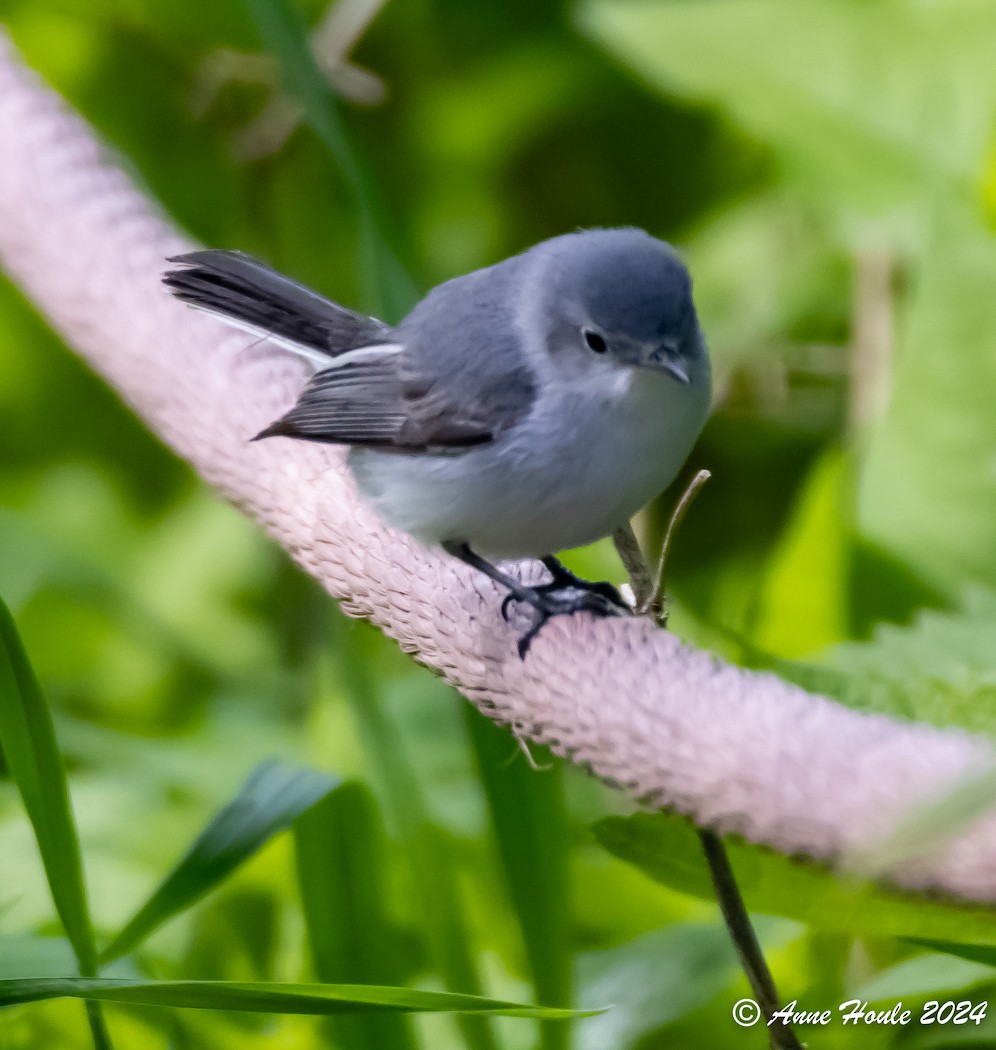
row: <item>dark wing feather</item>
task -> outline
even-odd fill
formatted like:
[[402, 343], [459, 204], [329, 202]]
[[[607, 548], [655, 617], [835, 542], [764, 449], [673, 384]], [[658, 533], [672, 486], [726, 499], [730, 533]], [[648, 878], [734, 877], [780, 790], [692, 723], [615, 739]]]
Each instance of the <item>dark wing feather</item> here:
[[[488, 442], [526, 415], [536, 395], [535, 378], [520, 352], [517, 332], [509, 314], [508, 263], [452, 281], [431, 292], [398, 330], [335, 304], [240, 252], [205, 250], [174, 258], [182, 266], [165, 274], [164, 282], [179, 299], [246, 326], [338, 360], [333, 367], [319, 368], [288, 413], [262, 431], [257, 438], [281, 435], [321, 442], [375, 447], [410, 453], [455, 450]], [[402, 349], [376, 351], [394, 343]]]
[[406, 417], [395, 353], [368, 359], [348, 361], [314, 375], [291, 410], [260, 433], [256, 439], [280, 435], [328, 443], [374, 446], [390, 446], [395, 444]]
[[333, 357], [350, 349], [392, 341], [392, 330], [380, 321], [349, 310], [293, 281], [241, 251], [203, 250], [168, 259], [181, 266], [164, 274], [163, 282], [178, 299], [250, 328]]
[[[414, 400], [406, 386], [398, 354], [386, 354], [342, 363], [314, 375], [291, 410], [257, 435], [256, 439], [274, 436], [286, 436], [326, 443], [357, 445], [413, 453], [472, 446], [490, 441], [497, 430], [490, 423], [458, 410], [452, 403], [428, 394]], [[434, 410], [426, 411], [428, 404], [437, 406]]]
[[414, 449], [445, 448], [476, 445], [489, 442], [521, 416], [518, 405], [506, 407], [502, 390], [515, 387], [518, 377], [511, 375], [504, 377], [501, 386], [487, 383], [485, 376], [480, 382], [463, 378], [455, 384], [450, 377], [440, 377], [433, 383], [424, 375], [406, 376], [403, 384], [406, 418], [398, 436], [398, 442]]
[[537, 396], [537, 379], [524, 352], [514, 314], [519, 288], [518, 258], [443, 283], [428, 294], [399, 327], [399, 337], [406, 347], [400, 361], [407, 418], [399, 439], [412, 446], [429, 448], [473, 445], [491, 441], [527, 416]]

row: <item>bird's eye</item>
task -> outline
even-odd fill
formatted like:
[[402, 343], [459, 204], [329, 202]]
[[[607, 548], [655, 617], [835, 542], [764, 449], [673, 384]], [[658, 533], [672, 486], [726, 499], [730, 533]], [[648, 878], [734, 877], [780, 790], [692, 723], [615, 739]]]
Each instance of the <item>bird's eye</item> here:
[[608, 348], [605, 338], [599, 333], [591, 329], [584, 329], [582, 334], [587, 345], [592, 351], [600, 354], [606, 352]]

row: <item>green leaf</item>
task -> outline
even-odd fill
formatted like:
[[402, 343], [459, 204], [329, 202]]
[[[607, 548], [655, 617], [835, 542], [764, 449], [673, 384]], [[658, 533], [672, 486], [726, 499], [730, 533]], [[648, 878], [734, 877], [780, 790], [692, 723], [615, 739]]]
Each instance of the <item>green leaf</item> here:
[[[556, 765], [538, 770], [530, 767], [515, 740], [506, 729], [499, 728], [469, 705], [464, 705], [465, 717], [485, 790], [505, 876], [519, 922], [538, 1000], [546, 1005], [568, 1005], [572, 996], [571, 922], [569, 904], [568, 835], [561, 769]], [[540, 1044], [550, 1050], [566, 1046], [570, 1033], [566, 1026], [543, 1027]]]
[[[32, 825], [42, 859], [53, 900], [82, 973], [91, 977], [98, 972], [96, 940], [90, 915], [77, 830], [70, 803], [68, 785], [50, 711], [26, 655], [15, 624], [7, 606], [0, 599], [0, 744]], [[96, 1050], [110, 1050], [111, 1044], [102, 1014], [96, 1004], [87, 1004], [87, 1017]]]
[[133, 949], [160, 925], [210, 892], [266, 843], [273, 835], [289, 826], [294, 820], [331, 791], [337, 782], [331, 776], [307, 769], [295, 769], [280, 763], [263, 763], [252, 772], [236, 797], [216, 814], [175, 867], [101, 954], [104, 962], [117, 958]]
[[[786, 334], [811, 328], [813, 317], [826, 318], [820, 323], [834, 328], [846, 322], [851, 279], [849, 258], [831, 242], [830, 229], [806, 205], [777, 186], [766, 191], [759, 189], [734, 209], [722, 209], [697, 226], [695, 237], [684, 247], [690, 270], [695, 276], [695, 301], [717, 372], [789, 349]], [[794, 389], [785, 403], [779, 406], [779, 417], [808, 429], [821, 423], [806, 392]], [[751, 273], [751, 281], [744, 281], [744, 273]], [[842, 372], [845, 364], [841, 356], [839, 366]]]
[[914, 956], [876, 974], [855, 991], [856, 997], [872, 1002], [921, 999], [947, 993], [954, 993], [993, 981], [994, 974], [989, 966], [948, 955], [931, 954]]
[[[870, 641], [840, 644], [822, 655], [819, 664], [808, 669], [810, 684], [852, 707], [916, 721], [996, 733], [996, 658], [992, 641], [996, 634], [996, 593], [978, 587], [965, 595], [960, 609], [952, 611], [924, 611], [908, 626], [878, 625]], [[807, 668], [779, 666], [779, 671], [796, 680], [806, 677]]]
[[[316, 975], [324, 982], [349, 981], [392, 984], [399, 980], [397, 938], [386, 914], [385, 836], [375, 801], [366, 787], [355, 781], [340, 785], [295, 822], [294, 832], [297, 874]], [[333, 1043], [354, 1048], [405, 1050], [415, 1046], [409, 1026], [403, 1017], [383, 1015], [336, 1019]]]
[[50, 711], [24, 651], [16, 626], [5, 604], [0, 599], [0, 739], [9, 769], [21, 795], [36, 838], [55, 905], [83, 973], [89, 975], [97, 973], [97, 953], [94, 932], [89, 912], [78, 834], [70, 803], [66, 774], [56, 738]]
[[[372, 655], [361, 648], [364, 633], [374, 646], [384, 644], [370, 629], [349, 621], [337, 611], [329, 618], [342, 685], [366, 753], [383, 798], [385, 809], [403, 848], [417, 900], [417, 907], [434, 965], [450, 990], [478, 994], [484, 986], [471, 946], [454, 860], [454, 845], [429, 815], [423, 793], [394, 723], [385, 714], [383, 699], [371, 675]], [[459, 1020], [465, 1043], [475, 1050], [497, 1050], [496, 1037], [486, 1017], [467, 1016]]]
[[933, 951], [955, 956], [974, 962], [978, 962], [996, 968], [996, 945], [986, 944], [959, 943], [921, 938], [910, 938], [911, 942]]
[[659, 89], [718, 105], [749, 133], [773, 146], [797, 189], [837, 208], [844, 204], [887, 217], [943, 187], [970, 197], [992, 134], [990, 99], [996, 78], [990, 43], [996, 19], [992, 6], [965, 0], [943, 4], [887, 3], [864, 4], [771, 0], [715, 0], [709, 3], [646, 4], [643, 0], [597, 0], [581, 8], [584, 28]]
[[[726, 842], [731, 862], [747, 906], [753, 911], [788, 917], [822, 930], [846, 932], [859, 935], [894, 936], [977, 942], [989, 939], [996, 945], [996, 913], [991, 909], [893, 890], [870, 882], [837, 876], [815, 863], [794, 860], [768, 850], [731, 839]], [[694, 828], [682, 818], [660, 814], [638, 814], [631, 817], [612, 817], [595, 825], [596, 837], [611, 853], [631, 863], [662, 884], [704, 899], [714, 900], [714, 892]]]
[[850, 538], [848, 528], [849, 462], [837, 449], [827, 452], [812, 469], [765, 576], [757, 602], [757, 623], [751, 634], [751, 642], [766, 651], [784, 657], [798, 656], [819, 650], [848, 636], [847, 565]]
[[729, 934], [721, 924], [677, 923], [613, 948], [585, 953], [579, 959], [579, 981], [582, 991], [582, 1002], [611, 1002], [614, 1008], [579, 1025], [578, 1050], [603, 1050], [607, 1047], [633, 1047], [642, 1044], [641, 1038], [649, 1032], [680, 1019], [710, 1001], [732, 985], [740, 972]]
[[269, 1013], [317, 1015], [378, 1011], [487, 1013], [528, 1018], [567, 1019], [583, 1015], [575, 1011], [536, 1007], [482, 997], [380, 986], [266, 983], [262, 982], [182, 981], [137, 981], [76, 978], [28, 978], [0, 981], [0, 1006], [66, 997], [140, 1005], [180, 1008], [229, 1010]]
[[996, 354], [992, 335], [996, 330], [996, 239], [960, 217], [940, 214], [912, 282], [911, 303], [904, 319], [889, 407], [882, 421], [870, 430], [858, 493], [858, 521], [866, 536], [913, 567], [942, 593], [958, 597], [965, 586], [982, 583], [996, 589], [996, 486], [993, 482], [993, 451], [996, 447], [996, 418], [991, 397], [996, 385]]

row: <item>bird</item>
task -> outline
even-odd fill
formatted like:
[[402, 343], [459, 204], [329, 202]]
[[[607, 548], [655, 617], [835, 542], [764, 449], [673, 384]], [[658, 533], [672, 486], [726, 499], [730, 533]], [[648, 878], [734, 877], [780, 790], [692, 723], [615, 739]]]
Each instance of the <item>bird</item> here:
[[[347, 461], [361, 495], [387, 523], [479, 570], [504, 588], [503, 617], [513, 601], [531, 609], [529, 626], [516, 643], [523, 660], [539, 630], [553, 617], [587, 611], [601, 617], [632, 611], [614, 585], [579, 579], [556, 556], [609, 535], [671, 483], [688, 457], [708, 415], [711, 393], [710, 359], [693, 300], [691, 276], [674, 247], [639, 228], [585, 229], [553, 237], [493, 265], [446, 281], [431, 290], [396, 327], [342, 306], [238, 250], [206, 249], [171, 257], [162, 281], [176, 298], [306, 359], [313, 372], [293, 406], [252, 440], [282, 437], [349, 446]], [[551, 575], [548, 583], [527, 586], [495, 562], [538, 557]]]

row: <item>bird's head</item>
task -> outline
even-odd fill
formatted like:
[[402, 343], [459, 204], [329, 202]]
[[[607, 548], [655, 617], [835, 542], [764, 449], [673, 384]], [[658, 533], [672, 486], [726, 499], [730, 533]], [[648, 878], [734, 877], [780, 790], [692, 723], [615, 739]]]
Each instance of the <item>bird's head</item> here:
[[667, 244], [636, 228], [589, 230], [563, 236], [544, 243], [547, 271], [547, 297], [543, 307], [552, 352], [570, 372], [589, 371], [596, 359], [608, 365], [645, 369], [667, 376], [674, 384], [709, 388], [709, 361], [693, 302], [691, 277], [675, 251]]

